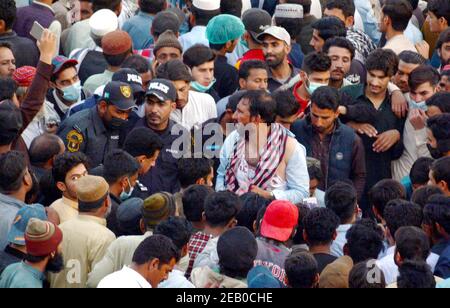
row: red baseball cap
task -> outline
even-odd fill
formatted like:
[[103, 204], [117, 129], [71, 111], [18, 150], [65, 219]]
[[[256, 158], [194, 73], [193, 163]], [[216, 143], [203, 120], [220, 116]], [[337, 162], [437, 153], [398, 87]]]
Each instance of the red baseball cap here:
[[261, 235], [264, 237], [276, 240], [281, 242], [285, 242], [289, 239], [293, 232], [293, 229], [297, 226], [298, 222], [299, 213], [298, 209], [295, 205], [288, 201], [276, 200], [271, 203], [267, 208], [261, 226]]

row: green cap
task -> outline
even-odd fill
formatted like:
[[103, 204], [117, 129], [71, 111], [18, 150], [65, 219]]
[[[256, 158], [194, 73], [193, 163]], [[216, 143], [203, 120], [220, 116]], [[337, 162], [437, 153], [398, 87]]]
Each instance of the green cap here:
[[222, 14], [217, 16], [210, 20], [207, 26], [206, 33], [207, 38], [209, 43], [217, 45], [224, 44], [230, 41], [236, 40], [242, 36], [245, 32], [245, 27], [242, 21], [238, 17], [231, 15], [226, 14]]

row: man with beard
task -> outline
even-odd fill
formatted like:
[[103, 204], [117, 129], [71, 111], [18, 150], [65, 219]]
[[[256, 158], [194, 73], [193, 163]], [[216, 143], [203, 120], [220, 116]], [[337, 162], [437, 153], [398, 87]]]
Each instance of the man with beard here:
[[63, 269], [64, 264], [61, 252], [61, 243], [63, 239], [62, 231], [55, 225], [50, 222], [40, 220], [36, 218], [31, 218], [28, 224], [25, 235], [25, 239], [27, 254], [23, 262], [13, 264], [6, 268], [0, 277], [0, 288], [43, 288], [43, 284], [47, 273], [57, 273]]
[[76, 186], [79, 210], [79, 216], [60, 225], [61, 230], [64, 236], [62, 244], [62, 252], [65, 257], [64, 269], [57, 274], [50, 274], [51, 288], [85, 288], [88, 276], [94, 265], [102, 259], [108, 247], [116, 238], [114, 234], [106, 227], [106, 218], [109, 214], [111, 210], [111, 200], [109, 196], [109, 185], [103, 178], [95, 176], [86, 175], [77, 181]]
[[287, 200], [296, 204], [309, 196], [309, 179], [306, 162], [305, 148], [296, 141], [294, 135], [280, 124], [275, 123], [276, 104], [272, 97], [266, 91], [249, 91], [240, 100], [233, 118], [238, 124], [237, 130], [230, 134], [226, 139], [220, 155], [221, 160], [217, 178], [216, 191], [228, 190], [242, 195], [248, 192], [253, 192], [269, 200]]
[[61, 124], [58, 134], [64, 141], [69, 152], [73, 153], [80, 152], [86, 154], [92, 163], [92, 168], [99, 166], [104, 161], [104, 157], [111, 151], [118, 148], [122, 143], [125, 137], [124, 130], [127, 125], [129, 117], [134, 107], [136, 107], [132, 88], [126, 83], [113, 81], [106, 85], [102, 97], [96, 106], [90, 109], [84, 110], [67, 119]]
[[342, 116], [347, 120], [347, 124], [353, 128], [359, 135], [362, 139], [365, 148], [367, 173], [366, 188], [361, 203], [362, 209], [366, 215], [370, 215], [370, 211], [367, 192], [374, 185], [381, 180], [388, 178], [392, 178], [391, 166], [391, 162], [401, 157], [404, 149], [402, 138], [405, 120], [397, 118], [392, 109], [392, 101], [388, 91], [388, 83], [395, 73], [398, 66], [398, 58], [393, 51], [378, 49], [370, 54], [366, 61], [367, 73], [367, 83], [359, 85], [351, 86], [347, 87], [342, 90], [343, 94], [351, 96], [347, 99], [351, 102], [347, 105], [360, 111], [356, 113], [352, 112], [348, 113], [349, 108], [341, 108], [341, 114], [348, 112]]
[[266, 62], [270, 66], [269, 83], [269, 91], [273, 92], [283, 85], [287, 83], [298, 74], [299, 70], [293, 67], [289, 62], [288, 57], [291, 50], [291, 38], [288, 32], [283, 28], [274, 26], [267, 29], [256, 38], [263, 42], [263, 51]]
[[450, 64], [450, 28], [448, 28], [448, 29], [441, 33], [438, 40], [436, 48], [436, 50], [441, 60], [441, 65], [440, 69], [443, 70], [446, 65]]
[[336, 89], [340, 89], [346, 86], [353, 85], [350, 81], [345, 78], [350, 71], [351, 65], [353, 60], [355, 56], [355, 49], [351, 42], [347, 39], [342, 37], [335, 37], [337, 38], [328, 39], [325, 44], [323, 48], [323, 52], [328, 55], [331, 60], [331, 72], [329, 86]]
[[427, 126], [428, 142], [427, 146], [433, 158], [438, 159], [442, 157], [450, 156], [450, 114], [443, 114], [430, 118], [427, 122]]
[[360, 198], [364, 191], [366, 171], [365, 156], [365, 150], [360, 137], [349, 127], [341, 123], [339, 119], [339, 108], [340, 102], [338, 90], [328, 87], [321, 87], [314, 92], [311, 99], [311, 111], [307, 118], [297, 122], [293, 126], [291, 130], [296, 136], [297, 141], [306, 147], [307, 151], [307, 156], [320, 160], [321, 164], [321, 169], [325, 176], [324, 180], [317, 186], [320, 190], [324, 191], [335, 182], [350, 179], [357, 191]]
[[154, 79], [150, 84], [146, 94], [145, 113], [145, 117], [139, 120], [136, 124], [135, 128], [139, 128], [143, 127], [148, 128], [158, 135], [162, 141], [162, 148], [156, 162], [155, 166], [147, 173], [140, 176], [138, 181], [148, 188], [148, 196], [158, 192], [164, 191], [172, 193], [178, 192], [180, 187], [178, 177], [178, 159], [182, 156], [178, 148], [173, 148], [172, 145], [182, 136], [186, 133], [182, 127], [170, 119], [171, 114], [177, 107], [177, 91], [174, 84], [170, 80], [162, 79]]
[[411, 72], [421, 65], [426, 64], [426, 60], [421, 55], [416, 52], [406, 50], [399, 54], [399, 63], [397, 72], [394, 76], [393, 81], [396, 86], [402, 91], [406, 98], [408, 98], [410, 90], [408, 82]]

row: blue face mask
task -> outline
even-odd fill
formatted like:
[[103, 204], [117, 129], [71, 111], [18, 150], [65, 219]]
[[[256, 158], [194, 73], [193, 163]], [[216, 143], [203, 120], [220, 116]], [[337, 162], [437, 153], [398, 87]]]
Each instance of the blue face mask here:
[[130, 198], [131, 197], [134, 190], [134, 187], [132, 187], [130, 181], [128, 177], [127, 180], [127, 181], [130, 188], [129, 192], [123, 191], [122, 192], [120, 196], [121, 201], [124, 201]]
[[314, 83], [309, 81], [309, 78], [308, 80], [309, 86], [307, 88], [308, 93], [311, 95], [319, 88], [321, 87], [328, 86], [328, 84]]
[[412, 100], [411, 100], [409, 104], [409, 106], [411, 110], [416, 109], [418, 109], [426, 112], [428, 110], [428, 106], [426, 105], [426, 101], [416, 102]]
[[79, 80], [78, 82], [68, 87], [61, 89], [61, 90], [63, 93], [63, 98], [68, 101], [73, 102], [77, 102], [79, 99], [81, 95], [81, 90], [82, 88], [81, 83]]
[[246, 49], [250, 49], [249, 48], [248, 42], [241, 37], [240, 44], [246, 48]]
[[196, 81], [192, 82], [191, 81], [191, 86], [195, 91], [199, 92], [204, 93], [208, 91], [213, 87], [216, 82], [216, 79], [214, 79], [208, 86], [204, 86], [197, 82]]

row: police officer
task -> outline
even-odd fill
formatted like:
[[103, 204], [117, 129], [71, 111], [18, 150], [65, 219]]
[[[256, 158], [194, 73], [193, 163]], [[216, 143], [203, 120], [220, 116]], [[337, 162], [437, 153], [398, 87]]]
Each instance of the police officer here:
[[79, 112], [65, 120], [61, 125], [58, 134], [63, 140], [69, 152], [82, 152], [90, 158], [92, 165], [89, 167], [93, 168], [103, 163], [104, 158], [109, 151], [120, 147], [124, 140], [128, 119], [131, 113], [136, 107], [132, 89], [129, 84], [121, 82], [113, 81], [106, 85], [102, 97], [96, 106]]
[[162, 148], [155, 165], [149, 172], [139, 178], [139, 182], [148, 189], [148, 196], [158, 192], [164, 191], [172, 193], [177, 193], [180, 189], [178, 177], [178, 161], [183, 154], [184, 149], [189, 151], [189, 133], [181, 126], [170, 120], [170, 113], [176, 109], [177, 90], [171, 81], [163, 79], [153, 79], [146, 93], [145, 116], [137, 122], [135, 128], [142, 127], [148, 128], [157, 134], [162, 139]]

